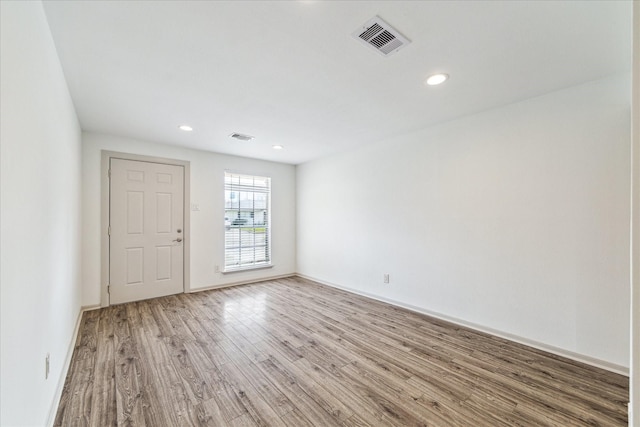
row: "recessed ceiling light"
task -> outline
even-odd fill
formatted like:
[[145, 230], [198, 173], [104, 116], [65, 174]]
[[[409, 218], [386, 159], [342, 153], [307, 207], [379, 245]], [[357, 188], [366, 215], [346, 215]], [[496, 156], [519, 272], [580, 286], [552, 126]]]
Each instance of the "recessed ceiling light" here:
[[187, 125], [181, 125], [180, 124], [179, 129], [188, 132], [193, 131], [193, 128], [191, 126]]
[[438, 85], [446, 81], [449, 77], [447, 74], [441, 73], [437, 73], [439, 74], [434, 74], [430, 76], [426, 79], [425, 84], [428, 85], [432, 86], [434, 85]]
[[280, 150], [284, 149], [284, 146], [282, 145], [277, 144], [279, 145], [273, 145], [272, 148], [276, 150]]

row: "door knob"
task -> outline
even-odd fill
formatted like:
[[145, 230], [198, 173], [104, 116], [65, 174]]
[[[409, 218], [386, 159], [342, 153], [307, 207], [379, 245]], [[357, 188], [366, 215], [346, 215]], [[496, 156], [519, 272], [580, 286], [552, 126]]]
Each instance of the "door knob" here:
[[172, 241], [176, 242], [181, 242], [182, 240], [182, 238], [178, 238]]

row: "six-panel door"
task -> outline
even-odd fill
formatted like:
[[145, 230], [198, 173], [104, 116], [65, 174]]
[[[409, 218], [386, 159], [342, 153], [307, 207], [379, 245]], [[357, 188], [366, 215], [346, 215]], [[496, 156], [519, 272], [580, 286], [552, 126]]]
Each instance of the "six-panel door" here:
[[184, 167], [180, 166], [112, 158], [110, 162], [111, 175], [110, 182], [110, 303], [115, 304], [173, 294], [183, 292], [184, 232]]

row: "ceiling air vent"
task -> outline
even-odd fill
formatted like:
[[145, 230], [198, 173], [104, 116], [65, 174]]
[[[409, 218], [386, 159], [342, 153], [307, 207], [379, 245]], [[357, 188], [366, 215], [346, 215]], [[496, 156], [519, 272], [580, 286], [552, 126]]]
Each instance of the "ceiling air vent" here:
[[249, 141], [255, 138], [253, 136], [237, 133], [233, 133], [230, 135], [228, 135], [232, 138], [242, 141]]
[[358, 29], [352, 33], [353, 37], [372, 48], [383, 56], [387, 57], [393, 54], [411, 42], [378, 16], [376, 16], [364, 24]]

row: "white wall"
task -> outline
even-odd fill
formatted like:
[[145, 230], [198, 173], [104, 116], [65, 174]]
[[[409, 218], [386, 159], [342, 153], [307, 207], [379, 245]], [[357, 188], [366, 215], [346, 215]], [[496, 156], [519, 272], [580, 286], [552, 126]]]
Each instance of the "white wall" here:
[[[79, 242], [80, 220], [80, 129], [42, 7], [40, 2], [2, 2], [0, 6], [1, 54], [0, 88], [1, 100], [1, 183], [0, 187], [1, 209], [1, 397], [0, 424], [4, 426], [44, 426], [57, 403], [66, 372], [65, 360], [74, 338], [74, 329], [80, 310], [81, 289], [79, 282], [80, 267]], [[51, 358], [51, 371], [49, 379], [45, 381], [45, 356], [48, 351]]]
[[[298, 166], [297, 209], [298, 272], [306, 276], [449, 317], [623, 367], [629, 367], [629, 129], [630, 123], [629, 74], [572, 88], [442, 124], [416, 133], [395, 137], [362, 149]], [[391, 284], [383, 284], [383, 273], [390, 273]]]
[[[83, 271], [82, 278], [84, 288], [83, 305], [95, 305], [100, 303], [100, 172], [101, 150], [106, 150], [189, 161], [191, 168], [191, 204], [199, 204], [199, 211], [191, 211], [191, 241], [190, 284], [191, 290], [295, 273], [296, 269], [295, 208], [295, 166], [225, 155], [91, 133], [83, 133], [83, 180]], [[215, 266], [219, 265], [222, 271], [224, 263], [224, 173], [227, 169], [242, 173], [268, 176], [272, 177], [272, 258], [274, 268], [226, 274], [215, 273]]]
[[631, 286], [632, 290], [631, 329], [631, 338], [632, 346], [630, 354], [631, 362], [630, 389], [630, 413], [629, 426], [640, 426], [640, 1], [636, 0], [633, 5], [633, 50], [632, 113], [633, 120], [632, 125], [633, 149], [632, 201], [633, 205], [632, 230], [632, 277]]

